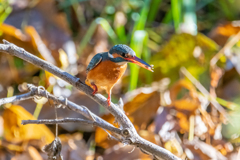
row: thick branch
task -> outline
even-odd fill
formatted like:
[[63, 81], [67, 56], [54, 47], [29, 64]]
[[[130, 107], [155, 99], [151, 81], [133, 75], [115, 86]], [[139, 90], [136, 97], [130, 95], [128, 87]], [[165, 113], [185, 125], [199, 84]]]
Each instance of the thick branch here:
[[130, 120], [125, 116], [121, 109], [118, 108], [115, 104], [111, 103], [111, 106], [108, 106], [106, 98], [100, 94], [98, 94], [92, 95], [92, 89], [84, 83], [79, 80], [79, 78], [77, 78], [53, 65], [52, 64], [41, 59], [31, 54], [23, 49], [18, 47], [15, 45], [4, 40], [5, 45], [1, 44], [0, 47], [0, 51], [1, 51], [20, 58], [28, 62], [45, 70], [64, 80], [83, 92], [94, 100], [98, 103], [103, 106], [110, 111], [121, 125], [125, 128], [133, 128], [133, 126]]
[[[0, 44], [0, 51], [20, 58], [53, 74], [64, 80], [83, 92], [94, 100], [98, 103], [103, 106], [110, 111], [110, 112], [120, 124], [123, 128], [121, 135], [125, 137], [125, 139], [135, 146], [140, 147], [146, 152], [149, 153], [158, 158], [169, 160], [175, 160], [180, 158], [175, 156], [170, 152], [152, 143], [141, 138], [137, 133], [132, 123], [120, 108], [116, 105], [112, 103], [109, 107], [107, 103], [105, 97], [100, 94], [91, 95], [92, 89], [84, 83], [77, 78], [61, 70], [55, 66], [29, 53], [13, 44], [10, 43], [4, 40], [4, 44]], [[100, 125], [104, 124], [105, 126], [100, 127], [104, 128], [108, 127], [108, 130], [112, 129], [113, 126], [109, 124], [106, 127], [106, 123], [100, 118], [92, 113], [92, 115], [86, 107], [77, 105], [72, 102], [68, 102], [67, 105], [70, 109], [80, 113], [89, 118], [92, 118]], [[49, 99], [56, 100], [62, 104], [66, 104], [65, 98], [57, 98], [51, 95], [47, 95]], [[46, 95], [45, 91], [40, 91], [40, 95], [42, 96]], [[120, 132], [118, 130], [114, 132]], [[35, 93], [36, 95], [36, 90]]]
[[174, 155], [169, 151], [163, 148], [158, 146], [158, 145], [152, 143], [140, 137], [139, 141], [135, 144], [144, 151], [151, 154], [153, 153], [157, 153], [158, 154], [154, 154], [155, 156], [162, 158], [160, 159], [169, 160], [180, 160], [180, 158], [179, 158]]

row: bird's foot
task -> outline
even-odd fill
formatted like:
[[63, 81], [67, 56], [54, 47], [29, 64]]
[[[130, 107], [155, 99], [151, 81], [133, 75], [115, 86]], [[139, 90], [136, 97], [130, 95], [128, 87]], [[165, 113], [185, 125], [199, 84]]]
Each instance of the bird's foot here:
[[94, 92], [93, 90], [92, 95], [95, 95], [98, 90], [97, 86], [93, 83], [90, 84], [92, 85], [94, 89], [93, 88]]
[[111, 104], [111, 95], [109, 93], [107, 100], [108, 106], [112, 105]]

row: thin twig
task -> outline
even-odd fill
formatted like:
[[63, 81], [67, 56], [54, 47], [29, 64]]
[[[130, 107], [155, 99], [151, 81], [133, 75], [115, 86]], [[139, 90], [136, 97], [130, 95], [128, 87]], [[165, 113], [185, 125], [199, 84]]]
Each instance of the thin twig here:
[[226, 43], [222, 49], [211, 59], [210, 64], [211, 67], [214, 67], [217, 62], [227, 49], [231, 49], [240, 39], [240, 30], [230, 41]]
[[199, 81], [192, 76], [190, 72], [188, 72], [188, 71], [185, 67], [181, 67], [181, 69], [180, 69], [183, 74], [195, 85], [200, 92], [202, 92], [205, 98], [209, 99], [208, 97], [210, 97], [210, 99], [211, 100], [209, 100], [216, 109], [227, 119], [227, 114], [224, 108], [217, 102], [215, 98], [213, 98], [210, 94]]
[[[98, 123], [95, 122], [90, 120], [87, 120], [79, 118], [66, 118], [62, 119], [51, 119], [35, 120], [22, 120], [22, 124], [24, 125], [29, 124], [56, 124], [71, 123], [79, 123], [88, 124], [96, 126], [98, 126]], [[118, 132], [120, 133], [121, 131], [119, 130]]]
[[21, 101], [33, 98], [33, 96], [31, 92], [26, 93], [24, 94], [11, 97], [5, 98], [0, 99], [0, 106], [7, 103], [11, 103], [19, 101]]
[[[85, 108], [92, 120], [92, 121], [82, 119], [78, 118], [70, 118], [60, 119], [59, 121], [57, 114], [57, 108], [58, 108], [56, 104], [54, 105], [55, 115], [55, 120], [25, 120], [27, 121], [23, 120], [22, 123], [23, 125], [28, 124], [56, 124], [55, 135], [57, 138], [58, 136], [58, 124], [61, 123], [75, 122], [79, 122], [87, 124], [90, 124], [98, 126], [99, 125], [95, 124], [94, 123], [96, 120], [92, 114], [90, 110], [87, 110], [89, 109], [85, 107]], [[109, 137], [116, 140], [121, 142], [120, 140], [111, 135], [108, 131], [103, 128], [102, 129], [108, 134], [108, 138]], [[45, 94], [48, 99], [48, 97], [49, 93], [44, 88]], [[31, 90], [33, 87], [33, 85], [28, 85], [28, 86]], [[39, 87], [38, 86], [37, 89], [39, 95], [40, 93]], [[67, 106], [67, 98], [65, 101], [65, 106]], [[121, 133], [121, 130], [119, 130], [119, 133]]]
[[[57, 107], [58, 106], [54, 105], [55, 117], [56, 121], [58, 119], [57, 112]], [[55, 136], [58, 137], [58, 124], [56, 124], [55, 132]]]

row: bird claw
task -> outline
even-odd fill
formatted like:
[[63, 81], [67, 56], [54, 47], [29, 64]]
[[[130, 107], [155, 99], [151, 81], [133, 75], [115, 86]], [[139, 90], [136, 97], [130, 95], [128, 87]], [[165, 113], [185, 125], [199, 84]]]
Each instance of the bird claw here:
[[93, 90], [92, 95], [95, 95], [98, 90], [97, 86], [93, 83], [90, 84], [92, 85], [94, 89]]
[[112, 105], [111, 104], [111, 102], [108, 98], [107, 100], [108, 106]]
[[94, 88], [94, 92], [93, 90], [92, 95], [95, 95], [96, 94], [96, 90]]
[[110, 95], [107, 99], [108, 106], [112, 105], [111, 104], [111, 99]]

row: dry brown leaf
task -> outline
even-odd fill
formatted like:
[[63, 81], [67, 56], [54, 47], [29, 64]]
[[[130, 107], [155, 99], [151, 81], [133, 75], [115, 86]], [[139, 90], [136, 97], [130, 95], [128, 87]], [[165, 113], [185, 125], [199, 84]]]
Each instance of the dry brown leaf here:
[[201, 141], [196, 139], [195, 139], [191, 141], [189, 141], [185, 140], [184, 143], [185, 147], [186, 147], [191, 150], [192, 153], [194, 157], [194, 159], [211, 159], [222, 160], [226, 160], [228, 159], [224, 156], [212, 146]]
[[181, 145], [175, 138], [173, 139], [172, 139], [168, 141], [164, 144], [164, 148], [168, 150], [172, 153], [178, 156], [181, 156], [183, 154], [183, 150]]
[[35, 119], [33, 116], [22, 107], [17, 105], [12, 105], [12, 106], [4, 110], [3, 116], [4, 122], [4, 137], [7, 141], [16, 142], [14, 143], [25, 141], [36, 139], [37, 140], [43, 140], [47, 143], [49, 143], [54, 140], [54, 136], [52, 132], [45, 126], [47, 125], [39, 124], [40, 125], [33, 124], [23, 125], [21, 124], [22, 120], [26, 120]]
[[[218, 26], [211, 31], [210, 35], [209, 35], [211, 39], [212, 39], [218, 44], [222, 46], [224, 46], [228, 39], [230, 37], [236, 34], [240, 31], [240, 27], [239, 24], [234, 24], [237, 22], [227, 22], [223, 24], [218, 24]], [[237, 23], [239, 23], [238, 21]]]
[[[55, 49], [50, 51], [47, 47], [46, 42], [44, 42], [36, 30], [33, 26], [26, 26], [24, 29], [24, 33], [19, 29], [18, 29], [13, 26], [7, 24], [3, 24], [1, 25], [0, 26], [0, 30], [2, 34], [1, 37], [1, 39], [5, 39], [10, 42], [13, 43], [18, 46], [23, 48], [27, 51], [53, 64], [59, 63], [58, 48]], [[27, 63], [25, 63], [28, 65], [31, 65]], [[54, 54], [54, 58], [53, 56], [52, 54]], [[32, 68], [34, 67], [29, 67]]]
[[[124, 107], [126, 114], [132, 122], [137, 130], [140, 129], [146, 129], [146, 127], [149, 122], [155, 115], [157, 110], [160, 105], [160, 96], [159, 92], [155, 91], [150, 92], [152, 93], [140, 93], [131, 101], [125, 104]], [[95, 142], [96, 140], [97, 145], [101, 146], [105, 148], [108, 148], [113, 145], [117, 142], [112, 140], [111, 141], [107, 139], [108, 136], [106, 132], [100, 128], [97, 128], [96, 131]], [[113, 116], [109, 114], [110, 115], [104, 115], [102, 118], [110, 123], [113, 123], [114, 121], [115, 120]]]
[[223, 70], [220, 68], [216, 66], [212, 69], [211, 74], [211, 86], [215, 88], [217, 87], [219, 81], [223, 74]]
[[59, 135], [60, 140], [61, 138], [62, 145], [62, 149], [61, 153], [63, 157], [64, 160], [69, 160], [67, 159], [76, 160], [86, 160], [92, 155], [87, 153], [89, 153], [88, 147], [89, 147], [82, 138], [82, 134], [78, 133], [76, 133], [71, 135], [69, 134]]
[[146, 130], [140, 130], [139, 133], [140, 136], [145, 139], [155, 144], [159, 144], [160, 142], [158, 137], [159, 136], [155, 134]]
[[[10, 25], [5, 24], [1, 24], [3, 25], [0, 25], [0, 30], [2, 34], [0, 39], [5, 39], [10, 42], [23, 48], [27, 51], [54, 64], [56, 63], [51, 54], [51, 53], [46, 47], [41, 38], [37, 32], [34, 27], [30, 26], [25, 27], [25, 34], [20, 30]], [[2, 80], [4, 84], [9, 83], [13, 82], [11, 81], [15, 81], [18, 83], [24, 83], [22, 82], [27, 81], [26, 78], [28, 78], [34, 74], [40, 69], [31, 64], [26, 62], [20, 62], [24, 60], [21, 60], [15, 57], [10, 56], [6, 56], [6, 58], [2, 57], [3, 60], [7, 58], [7, 60], [8, 64], [1, 64], [1, 67], [4, 67], [4, 70], [1, 70], [0, 73], [6, 77], [2, 78], [0, 77], [2, 83]], [[16, 59], [18, 63], [24, 63], [20, 66], [16, 66]], [[9, 72], [12, 74], [4, 74], [4, 72]]]
[[184, 114], [180, 112], [179, 111], [176, 115], [177, 118], [179, 118], [179, 121], [178, 122], [181, 129], [180, 130], [181, 133], [188, 132], [189, 130], [189, 122], [188, 117]]
[[37, 31], [36, 31], [34, 27], [30, 26], [26, 26], [28, 27], [25, 27], [25, 32], [31, 39], [31, 43], [33, 47], [36, 51], [34, 52], [38, 53], [37, 57], [38, 56], [43, 59], [55, 65], [56, 65], [56, 62], [51, 53], [51, 51], [50, 51], [42, 40], [40, 36]]
[[191, 82], [190, 82], [186, 80], [180, 80], [176, 82], [170, 89], [170, 96], [172, 101], [176, 100], [177, 98], [177, 96], [181, 90], [181, 89], [185, 88], [185, 89], [189, 90], [191, 96], [195, 98], [196, 96], [196, 89]]
[[31, 37], [28, 36], [30, 35], [26, 35], [19, 29], [18, 29], [13, 26], [7, 24], [3, 24], [1, 25], [0, 26], [0, 30], [2, 34], [1, 37], [1, 39], [5, 39], [10, 42], [13, 43], [18, 46], [23, 48], [27, 51], [35, 55], [39, 55], [38, 50], [35, 46], [32, 45], [31, 41], [32, 41]]
[[[194, 112], [200, 105], [200, 103], [197, 97], [197, 92], [195, 87], [189, 81], [185, 80], [181, 80], [176, 83], [170, 88], [170, 95], [172, 103], [168, 106], [174, 106], [177, 110], [184, 111]], [[184, 93], [186, 94], [180, 99], [177, 99], [178, 94], [179, 94], [182, 89], [184, 89], [188, 90], [188, 93]]]
[[140, 149], [134, 147], [129, 145], [125, 146], [122, 144], [117, 144], [105, 150], [104, 155], [103, 154], [102, 158], [108, 160], [124, 160], [122, 159], [130, 160], [135, 159], [148, 160], [152, 160], [152, 156], [146, 154], [141, 152]]
[[22, 154], [17, 154], [10, 160], [43, 160], [43, 159], [37, 150], [37, 149], [31, 146], [30, 145], [27, 149], [27, 152], [23, 152]]
[[[1, 54], [1, 61], [4, 62], [8, 62], [6, 63], [1, 63], [1, 68], [5, 68], [0, 71], [0, 75], [3, 75], [7, 77], [1, 78], [1, 76], [0, 76], [1, 82], [4, 82], [5, 84], [10, 83], [13, 81], [17, 81], [17, 83], [22, 83], [24, 78], [28, 77], [33, 74], [39, 69], [31, 64], [23, 62], [24, 64], [20, 67], [16, 67], [15, 65], [15, 61], [22, 61], [15, 57], [10, 56], [6, 56]], [[31, 38], [24, 34], [18, 29], [10, 25], [5, 24], [1, 24], [3, 25], [0, 25], [0, 30], [1, 34], [0, 39], [5, 39], [10, 42], [22, 47], [29, 52], [37, 55], [37, 49], [32, 46], [31, 43]], [[12, 74], [4, 74], [4, 72], [7, 72]]]
[[31, 158], [31, 159], [38, 160], [43, 160], [43, 159], [37, 150], [37, 149], [31, 146], [29, 146], [27, 150], [29, 155]]
[[177, 100], [172, 103], [172, 105], [178, 109], [179, 110], [186, 110], [192, 112], [194, 112], [197, 108], [198, 110], [199, 104], [200, 106], [199, 101], [192, 99], [180, 99], [182, 100]]

